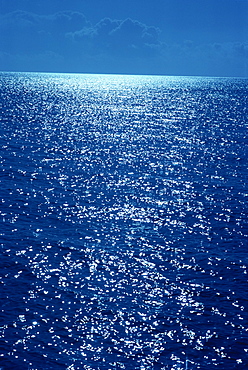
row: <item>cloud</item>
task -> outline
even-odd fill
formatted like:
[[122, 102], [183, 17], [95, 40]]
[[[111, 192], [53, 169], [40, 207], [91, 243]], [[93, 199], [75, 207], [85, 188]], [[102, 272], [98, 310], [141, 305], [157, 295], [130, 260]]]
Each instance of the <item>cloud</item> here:
[[102, 18], [97, 24], [91, 24], [87, 18], [82, 13], [69, 11], [56, 13], [51, 15], [40, 15], [23, 11], [16, 11], [11, 13], [0, 16], [0, 70], [23, 70], [83, 72], [112, 73], [136, 73], [196, 75], [243, 75], [247, 74], [248, 42], [215, 42], [209, 43], [189, 38], [181, 42], [171, 42], [166, 44], [161, 40], [162, 34], [158, 28], [147, 25], [131, 18], [121, 19]]
[[128, 18], [123, 21], [115, 28], [111, 31], [109, 35], [112, 40], [111, 41], [116, 45], [120, 45], [128, 48], [130, 47], [141, 48], [149, 46], [151, 44], [158, 44], [158, 39], [159, 31], [154, 27], [149, 27], [137, 21]]
[[67, 32], [75, 31], [87, 26], [88, 28], [91, 24], [82, 13], [76, 12], [66, 11], [68, 12], [59, 12], [53, 15], [47, 16], [43, 16], [43, 18], [47, 20], [47, 24], [51, 26], [50, 27], [51, 31], [56, 31], [56, 30], [64, 34]]
[[47, 27], [56, 31], [65, 32], [69, 30], [75, 30], [80, 29], [87, 24], [90, 25], [90, 23], [82, 13], [70, 11], [63, 11], [50, 15], [41, 15], [35, 14], [30, 12], [17, 10], [11, 13], [8, 13], [0, 16], [0, 27], [3, 28], [9, 29], [13, 28], [18, 29], [36, 28], [36, 30], [47, 28]]
[[235, 43], [233, 47], [235, 52], [240, 56], [246, 59], [248, 59], [248, 40], [247, 42], [239, 43]]
[[94, 25], [91, 24], [82, 13], [69, 11], [65, 12], [60, 12], [50, 15], [40, 15], [24, 11], [17, 11], [0, 16], [0, 51], [12, 54], [43, 54], [46, 52], [52, 52], [67, 57], [71, 56], [73, 62], [73, 57], [95, 57], [100, 54], [111, 57], [130, 57], [128, 58], [147, 57], [154, 56], [159, 50], [161, 46], [159, 39], [160, 30], [157, 28], [150, 26], [129, 18], [122, 20], [104, 18]]
[[45, 16], [23, 11], [15, 11], [1, 16], [0, 17], [0, 47], [2, 51], [11, 52], [24, 53], [43, 52], [47, 50], [58, 52], [60, 43], [62, 47], [65, 40], [65, 33], [74, 31], [90, 25], [86, 18], [83, 14], [76, 12], [61, 12]]
[[110, 53], [114, 55], [128, 55], [131, 57], [143, 56], [145, 52], [147, 56], [154, 55], [154, 51], [161, 46], [161, 42], [159, 40], [159, 29], [154, 27], [148, 26], [135, 20], [128, 18], [124, 20], [115, 20], [108, 18], [104, 18], [94, 26], [89, 27], [85, 27], [79, 31], [67, 33], [67, 36], [77, 42], [80, 48], [80, 44], [83, 46], [91, 44], [91, 52], [97, 53], [101, 52]]
[[163, 50], [164, 71], [169, 74], [178, 74], [178, 70], [181, 75], [197, 75], [220, 76], [247, 76], [248, 68], [248, 42], [241, 43], [231, 42], [198, 43], [188, 40], [181, 43], [168, 44]]
[[41, 17], [32, 13], [27, 12], [18, 10], [11, 13], [8, 13], [4, 15], [1, 15], [0, 20], [0, 25], [1, 29], [8, 29], [10, 30], [14, 28], [18, 29], [23, 28], [23, 29], [27, 28], [31, 28], [33, 26], [38, 22]]

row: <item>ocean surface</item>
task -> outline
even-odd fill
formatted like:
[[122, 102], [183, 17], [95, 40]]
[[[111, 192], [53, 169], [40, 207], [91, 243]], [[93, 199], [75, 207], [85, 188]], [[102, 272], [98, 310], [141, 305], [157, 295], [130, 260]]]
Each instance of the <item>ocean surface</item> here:
[[180, 77], [16, 73], [0, 73], [0, 203], [0, 370], [7, 370], [137, 370], [211, 370], [248, 369], [247, 298], [248, 196], [247, 169], [248, 79]]

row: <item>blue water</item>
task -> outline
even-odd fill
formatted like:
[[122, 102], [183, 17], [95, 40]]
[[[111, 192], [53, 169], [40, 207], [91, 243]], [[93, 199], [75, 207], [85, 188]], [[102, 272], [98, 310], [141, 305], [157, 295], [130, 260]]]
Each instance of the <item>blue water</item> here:
[[0, 73], [0, 96], [1, 126], [0, 130], [1, 196], [0, 232], [1, 236], [0, 283], [1, 290], [0, 370], [97, 370], [134, 369], [145, 370], [246, 369], [248, 364], [247, 271], [248, 218], [247, 155], [248, 80], [244, 79], [48, 74]]

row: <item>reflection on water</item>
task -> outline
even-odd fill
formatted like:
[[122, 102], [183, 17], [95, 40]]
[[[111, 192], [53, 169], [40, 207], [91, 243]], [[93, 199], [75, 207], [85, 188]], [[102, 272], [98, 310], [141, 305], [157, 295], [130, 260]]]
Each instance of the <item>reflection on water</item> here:
[[1, 122], [1, 263], [1, 369], [68, 369], [107, 369], [245, 369], [247, 364], [247, 263], [247, 88], [247, 80], [134, 76], [21, 74], [1, 73]]

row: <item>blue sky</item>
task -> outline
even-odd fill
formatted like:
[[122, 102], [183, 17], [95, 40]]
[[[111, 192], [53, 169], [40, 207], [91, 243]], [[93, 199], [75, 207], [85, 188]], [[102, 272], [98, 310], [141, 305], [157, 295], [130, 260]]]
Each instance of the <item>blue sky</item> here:
[[248, 0], [107, 0], [0, 0], [0, 70], [64, 72], [151, 74], [177, 75], [236, 76], [248, 77]]

